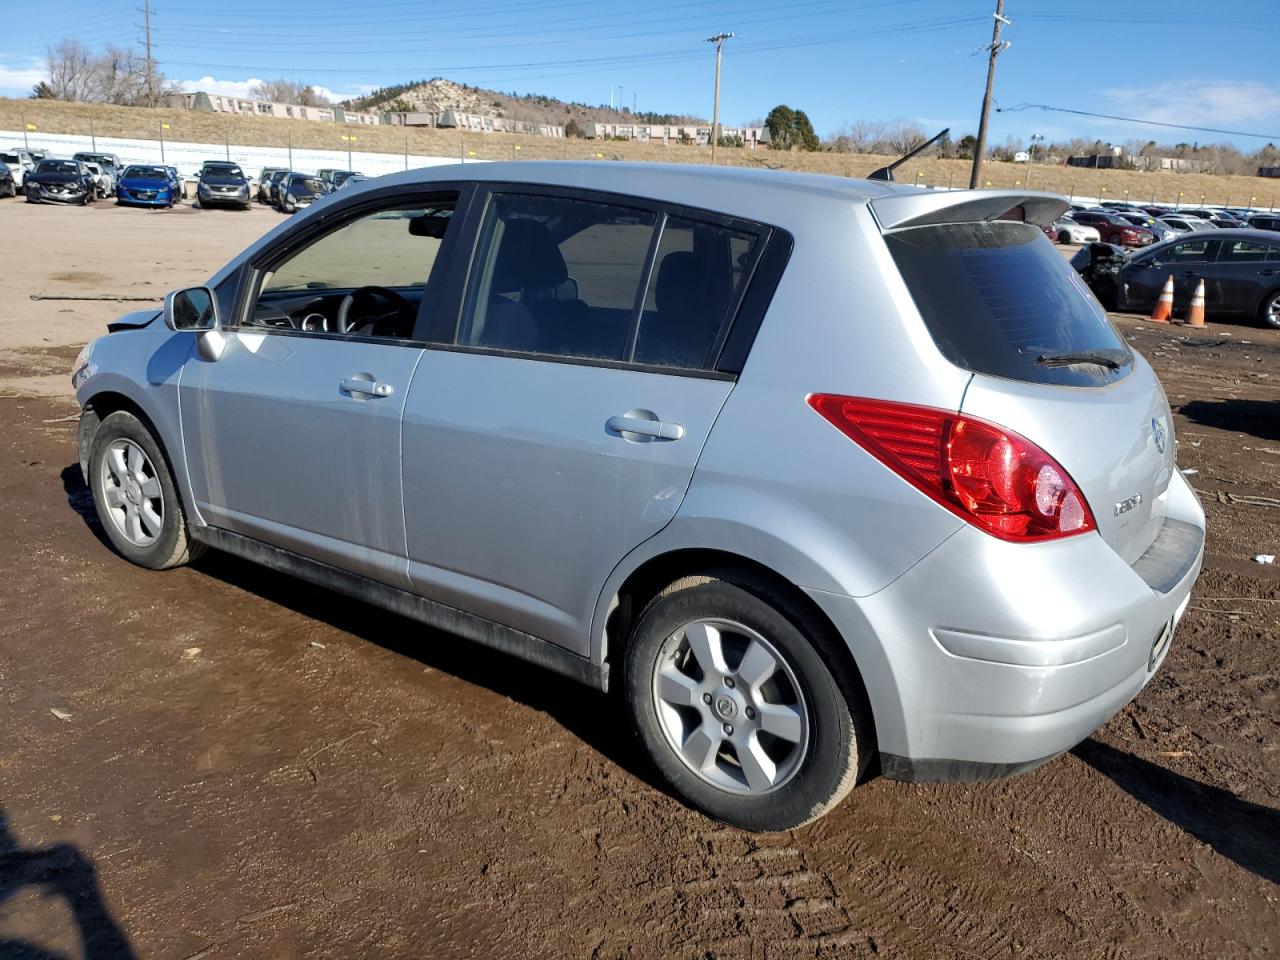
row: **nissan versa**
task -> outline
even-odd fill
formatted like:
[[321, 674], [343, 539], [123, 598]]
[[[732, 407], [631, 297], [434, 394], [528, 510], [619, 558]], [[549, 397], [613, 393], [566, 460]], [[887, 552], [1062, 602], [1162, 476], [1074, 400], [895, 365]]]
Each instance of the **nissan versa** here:
[[[1050, 194], [939, 191], [826, 177], [700, 167], [527, 162], [438, 167], [378, 178], [318, 199], [197, 287], [170, 294], [161, 313], [128, 314], [82, 352], [72, 375], [82, 409], [79, 458], [107, 537], [125, 558], [156, 570], [180, 565], [210, 546], [376, 604], [603, 689], [620, 688], [639, 739], [676, 793], [714, 817], [755, 830], [788, 829], [824, 814], [866, 773], [923, 781], [993, 778], [1033, 767], [1072, 747], [1132, 699], [1159, 669], [1202, 563], [1204, 512], [1176, 466], [1171, 414], [1159, 382], [1040, 229], [1067, 209]], [[424, 628], [421, 643], [449, 642]]]

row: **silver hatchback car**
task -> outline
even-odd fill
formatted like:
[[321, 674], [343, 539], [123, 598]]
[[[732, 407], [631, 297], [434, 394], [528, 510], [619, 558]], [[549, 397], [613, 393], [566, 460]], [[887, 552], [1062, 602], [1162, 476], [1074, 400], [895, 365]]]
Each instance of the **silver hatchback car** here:
[[823, 815], [865, 774], [926, 781], [995, 778], [1031, 768], [1072, 747], [1131, 700], [1160, 666], [1202, 563], [1205, 515], [1176, 465], [1170, 408], [1150, 365], [1130, 348], [1040, 228], [1067, 209], [1062, 198], [1040, 194], [927, 190], [835, 178], [701, 167], [535, 162], [438, 167], [378, 178], [325, 197], [263, 238], [200, 287], [169, 294], [163, 311], [126, 315], [83, 351], [72, 376], [81, 406], [80, 460], [106, 534], [124, 557], [155, 570], [177, 566], [211, 546], [396, 611], [605, 690], [620, 689], [639, 738], [676, 793], [712, 816], [750, 829], [787, 829]]

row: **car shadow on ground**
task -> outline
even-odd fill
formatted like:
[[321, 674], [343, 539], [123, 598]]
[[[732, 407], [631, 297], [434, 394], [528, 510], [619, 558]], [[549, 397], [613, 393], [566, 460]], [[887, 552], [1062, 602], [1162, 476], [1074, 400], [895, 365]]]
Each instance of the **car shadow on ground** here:
[[1280, 812], [1239, 798], [1230, 792], [1189, 778], [1129, 753], [1116, 749], [1090, 737], [1073, 749], [1072, 753], [1167, 820], [1213, 848], [1216, 852], [1271, 883], [1280, 883]]
[[[64, 843], [38, 848], [22, 848], [10, 831], [5, 814], [0, 810], [0, 907], [27, 888], [36, 889], [42, 896], [60, 898], [71, 913], [80, 942], [80, 956], [86, 960], [133, 960], [136, 956], [127, 937], [114, 919], [104, 903], [92, 862], [72, 844]], [[6, 960], [63, 960], [63, 955], [51, 952], [27, 941], [9, 938], [0, 933], [0, 956]]]
[[1272, 441], [1280, 440], [1280, 401], [1226, 399], [1222, 400], [1195, 400], [1182, 405], [1178, 412], [1195, 423], [1232, 432], [1248, 433], [1260, 439]]
[[[548, 714], [582, 741], [669, 797], [674, 794], [652, 767], [633, 734], [620, 695], [607, 695], [507, 654], [453, 636], [372, 605], [317, 588], [301, 580], [211, 550], [192, 566], [195, 570], [313, 619]], [[68, 503], [107, 551], [113, 549], [101, 526], [91, 492], [85, 484], [78, 464], [69, 465], [60, 473]]]

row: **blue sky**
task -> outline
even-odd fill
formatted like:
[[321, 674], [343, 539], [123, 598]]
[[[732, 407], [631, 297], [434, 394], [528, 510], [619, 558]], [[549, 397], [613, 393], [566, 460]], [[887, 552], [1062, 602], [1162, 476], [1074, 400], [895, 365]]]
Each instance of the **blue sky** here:
[[[722, 30], [738, 34], [725, 45], [721, 122], [736, 123], [762, 117], [778, 102], [805, 109], [822, 135], [852, 121], [916, 120], [931, 130], [950, 125], [955, 137], [976, 130], [994, 0], [685, 0], [659, 0], [642, 6], [631, 0], [370, 0], [270, 0], [154, 0], [154, 45], [164, 73], [188, 88], [244, 93], [254, 79], [283, 77], [320, 86], [339, 98], [398, 81], [436, 76], [507, 91], [542, 93], [595, 104], [609, 102], [611, 86], [619, 102], [653, 110], [710, 115], [714, 56], [704, 38]], [[1000, 57], [995, 100], [1005, 110], [1029, 103], [1178, 123], [1274, 134], [1280, 143], [1280, 86], [1276, 73], [1280, 34], [1277, 0], [1071, 0], [1007, 0], [1009, 50]], [[23, 96], [42, 75], [45, 48], [66, 36], [93, 46], [137, 44], [141, 19], [135, 0], [71, 0], [64, 3], [9, 3], [0, 44], [0, 95]], [[1042, 134], [1051, 140], [1080, 135], [1122, 142], [1130, 138], [1234, 143], [1249, 151], [1265, 140], [1176, 130], [1027, 109], [994, 114], [991, 141]]]

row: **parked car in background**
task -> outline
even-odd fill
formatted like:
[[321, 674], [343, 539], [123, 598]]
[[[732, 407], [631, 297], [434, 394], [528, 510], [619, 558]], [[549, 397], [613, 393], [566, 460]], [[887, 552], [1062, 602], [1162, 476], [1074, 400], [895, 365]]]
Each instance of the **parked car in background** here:
[[10, 169], [6, 164], [0, 163], [0, 196], [9, 197], [11, 198], [16, 196], [18, 189], [17, 184]]
[[72, 158], [88, 164], [96, 164], [102, 176], [101, 184], [106, 187], [105, 192], [100, 189], [100, 197], [105, 198], [114, 194], [115, 186], [123, 167], [117, 155], [107, 153], [87, 152], [76, 152]]
[[1211, 222], [1218, 227], [1237, 228], [1244, 225], [1230, 215], [1219, 209], [1193, 209], [1185, 208], [1177, 212], [1180, 214], [1194, 216]]
[[118, 204], [157, 207], [172, 207], [176, 199], [171, 175], [167, 167], [156, 165], [130, 165], [124, 169], [118, 188], [116, 200]]
[[1078, 244], [1098, 241], [1100, 237], [1098, 230], [1094, 227], [1085, 225], [1068, 216], [1063, 216], [1049, 225], [1049, 229], [1045, 231], [1050, 238], [1062, 244]]
[[1256, 229], [1275, 231], [1280, 231], [1280, 214], [1274, 213], [1268, 213], [1266, 214], [1255, 214], [1249, 218], [1247, 226]]
[[1170, 208], [1153, 205], [1140, 207], [1142, 211], [1155, 218], [1160, 218], [1174, 211]]
[[183, 178], [176, 167], [171, 165], [165, 165], [163, 168], [166, 172], [173, 191], [175, 202], [185, 199], [185, 182]]
[[23, 189], [26, 175], [33, 170], [38, 160], [34, 158], [30, 151], [23, 149], [10, 149], [0, 153], [0, 160], [9, 170], [18, 189]]
[[250, 209], [252, 204], [248, 179], [239, 165], [231, 162], [207, 161], [202, 166], [197, 185], [197, 201], [202, 208], [220, 205], [232, 205], [244, 210]]
[[279, 190], [280, 185], [288, 176], [292, 171], [286, 169], [282, 169], [273, 173], [269, 179], [268, 188], [268, 203], [273, 206], [278, 206], [280, 201]]
[[[1119, 310], [1145, 313], [1152, 310], [1168, 278], [1173, 277], [1175, 309], [1184, 309], [1201, 279], [1205, 286], [1205, 309], [1207, 318], [1231, 315], [1250, 317], [1268, 326], [1280, 329], [1280, 238], [1261, 230], [1223, 228], [1218, 230], [1183, 235], [1116, 260], [1113, 282], [1097, 269], [1108, 259], [1105, 251], [1085, 248], [1071, 261], [1101, 300]], [[1099, 276], [1093, 278], [1086, 272], [1090, 269]], [[1096, 257], [1100, 263], [1090, 263]]]
[[28, 202], [52, 202], [88, 205], [96, 199], [96, 184], [87, 167], [81, 161], [61, 159], [42, 159], [25, 179], [24, 193]]
[[1119, 214], [1111, 211], [1099, 210], [1076, 211], [1073, 217], [1078, 223], [1093, 227], [1098, 231], [1101, 241], [1131, 247], [1141, 247], [1155, 242], [1156, 236], [1150, 229], [1131, 223]]
[[306, 207], [329, 192], [329, 187], [316, 176], [291, 171], [278, 187], [279, 201], [277, 207], [281, 212], [292, 214]]
[[[901, 780], [986, 779], [1032, 768], [1076, 744], [1138, 694], [1162, 664], [1203, 560], [1204, 511], [1176, 463], [1173, 418], [1159, 382], [1039, 231], [1065, 210], [1058, 198], [1010, 191], [920, 192], [845, 178], [671, 165], [521, 162], [410, 170], [338, 192], [256, 242], [201, 286], [170, 293], [162, 310], [126, 316], [75, 361], [80, 459], [105, 539], [141, 567], [173, 568], [210, 546], [418, 619], [606, 690], [617, 689], [644, 748], [674, 793], [718, 819], [752, 830], [785, 830], [825, 814], [872, 767]], [[999, 219], [1018, 206], [1027, 222]]]
[[354, 177], [366, 179], [363, 174], [357, 171], [341, 170], [333, 171], [329, 183], [330, 187], [335, 190], [344, 186]]
[[270, 182], [273, 175], [279, 172], [287, 172], [286, 168], [272, 167], [263, 167], [258, 177], [256, 188], [256, 200], [260, 203], [266, 204], [271, 203]]
[[97, 199], [104, 199], [114, 194], [116, 187], [115, 178], [112, 174], [105, 171], [99, 163], [88, 161], [81, 161], [85, 165], [94, 181]]
[[1194, 217], [1176, 214], [1170, 214], [1158, 218], [1165, 226], [1179, 232], [1193, 232], [1219, 229], [1213, 222]]
[[1157, 241], [1163, 240], [1174, 235], [1176, 231], [1171, 227], [1163, 223], [1158, 219], [1141, 212], [1116, 211], [1118, 216], [1137, 226], [1145, 227], [1155, 235]]
[[317, 170], [315, 176], [328, 186], [331, 185], [334, 174], [343, 172], [336, 168], [325, 168]]

